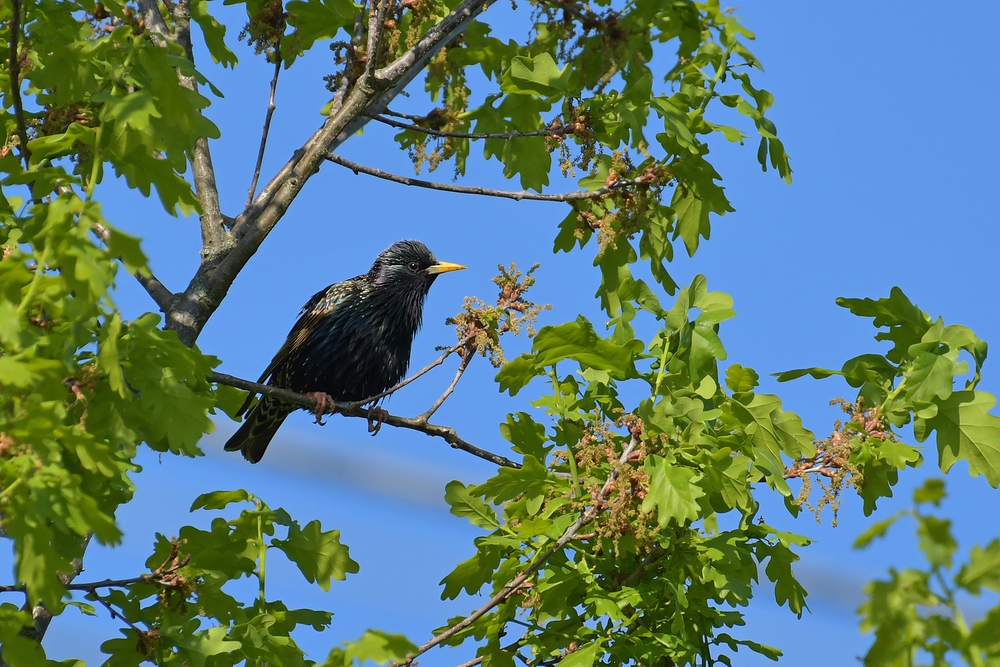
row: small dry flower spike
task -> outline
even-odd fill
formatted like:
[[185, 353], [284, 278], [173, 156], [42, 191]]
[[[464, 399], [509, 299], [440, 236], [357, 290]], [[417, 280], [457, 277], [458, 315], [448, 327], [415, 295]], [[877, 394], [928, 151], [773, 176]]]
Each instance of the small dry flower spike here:
[[523, 275], [512, 262], [508, 268], [498, 264], [499, 273], [493, 280], [500, 291], [495, 305], [488, 305], [477, 297], [466, 297], [463, 307], [464, 312], [447, 319], [446, 323], [455, 325], [459, 341], [467, 341], [467, 349], [489, 358], [494, 367], [502, 366], [506, 360], [499, 340], [500, 336], [508, 332], [519, 335], [523, 328], [530, 338], [536, 334], [534, 326], [541, 311], [551, 309], [549, 304], [538, 305], [527, 300], [523, 297], [536, 280], [532, 275], [539, 265], [534, 265]]
[[[839, 398], [831, 401], [830, 405], [838, 405], [848, 416], [846, 421], [836, 420], [832, 434], [828, 439], [816, 441], [816, 453], [811, 457], [797, 460], [785, 469], [784, 478], [800, 478], [804, 484], [795, 500], [814, 513], [818, 523], [822, 510], [829, 505], [833, 513], [832, 525], [836, 526], [842, 491], [846, 486], [861, 490], [865, 483], [863, 474], [849, 459], [858, 445], [869, 440], [897, 442], [892, 433], [888, 430], [883, 417], [877, 407], [865, 408], [861, 397], [855, 403]], [[820, 486], [822, 494], [814, 506], [810, 501], [814, 482]]]

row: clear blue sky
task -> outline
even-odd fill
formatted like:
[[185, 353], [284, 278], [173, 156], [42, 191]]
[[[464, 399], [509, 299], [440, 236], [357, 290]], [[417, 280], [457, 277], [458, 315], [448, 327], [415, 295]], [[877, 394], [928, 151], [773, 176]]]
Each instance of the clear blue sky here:
[[[776, 95], [772, 117], [793, 160], [795, 182], [790, 186], [756, 166], [753, 141], [743, 148], [718, 144], [712, 152], [736, 212], [714, 221], [712, 237], [692, 260], [682, 256], [671, 268], [680, 285], [704, 272], [711, 288], [733, 294], [739, 317], [722, 325], [730, 362], [753, 367], [817, 435], [826, 435], [839, 414], [827, 401], [851, 393], [835, 381], [804, 380], [778, 387], [768, 374], [809, 365], [837, 367], [850, 356], [879, 349], [871, 325], [834, 306], [836, 296], [885, 296], [895, 284], [932, 315], [969, 326], [986, 341], [1000, 341], [1000, 319], [996, 315], [1000, 205], [995, 195], [1000, 147], [996, 123], [1000, 100], [993, 71], [996, 49], [988, 27], [1000, 24], [1000, 4], [994, 3], [821, 3], [770, 0], [742, 4], [737, 12], [758, 38], [752, 48], [767, 69], [754, 80]], [[88, 551], [84, 577], [127, 576], [140, 572], [156, 531], [173, 535], [184, 522], [207, 523], [208, 517], [187, 515], [192, 498], [205, 491], [245, 487], [304, 522], [316, 518], [342, 533], [362, 571], [323, 594], [294, 571], [269, 560], [269, 592], [289, 604], [327, 609], [336, 613], [329, 633], [303, 632], [299, 641], [320, 661], [331, 645], [371, 627], [404, 634], [419, 644], [450, 615], [471, 611], [482, 599], [440, 603], [438, 581], [471, 553], [476, 530], [448, 513], [442, 490], [449, 479], [482, 480], [491, 466], [425, 436], [386, 429], [376, 438], [367, 437], [362, 420], [333, 419], [321, 429], [302, 412], [287, 421], [260, 466], [219, 451], [233, 424], [223, 421], [203, 445], [209, 456], [195, 461], [144, 455], [137, 499], [120, 514], [127, 538], [122, 547]], [[561, 323], [581, 313], [601, 323], [591, 248], [572, 254], [552, 255], [552, 240], [565, 206], [432, 193], [377, 180], [329, 164], [313, 179], [239, 279], [198, 342], [204, 351], [223, 358], [223, 372], [254, 379], [283, 340], [302, 303], [319, 288], [365, 271], [378, 251], [400, 238], [421, 238], [443, 259], [467, 264], [470, 270], [441, 277], [432, 290], [413, 354], [417, 369], [455, 335], [442, 321], [458, 310], [466, 293], [491, 299], [497, 263], [541, 264], [534, 300], [555, 304], [542, 323]], [[776, 502], [765, 506], [767, 521], [815, 538], [797, 570], [810, 592], [811, 613], [798, 622], [761, 586], [741, 635], [783, 648], [786, 664], [851, 665], [871, 641], [860, 635], [854, 615], [863, 582], [917, 561], [909, 524], [867, 552], [853, 552], [849, 544], [873, 519], [863, 519], [857, 498], [846, 498], [838, 528], [815, 524], [808, 514], [792, 521]], [[267, 95], [270, 67], [241, 45], [236, 73], [215, 69], [203, 52], [198, 65], [226, 95], [208, 110], [224, 135], [213, 147], [224, 211], [235, 216], [246, 197]], [[110, 184], [103, 199], [109, 220], [142, 236], [155, 273], [173, 290], [182, 289], [195, 268], [200, 240], [196, 220], [164, 216], [155, 201], [143, 201]], [[327, 99], [321, 76], [336, 69], [320, 46], [282, 77], [264, 174], [272, 173], [321, 121], [318, 110]], [[490, 365], [478, 359], [437, 418], [487, 449], [504, 448], [496, 427], [508, 411], [529, 410], [530, 390], [514, 398], [499, 394]], [[957, 465], [950, 479], [947, 504], [962, 551], [1000, 536], [996, 492]], [[115, 633], [116, 622], [68, 613], [55, 621], [45, 642], [52, 658], [81, 657], [99, 665], [98, 644]], [[350, 159], [400, 173], [413, 171], [384, 128], [372, 124], [341, 151]], [[445, 369], [391, 400], [388, 409], [415, 415], [451, 378]], [[895, 499], [880, 502], [881, 518], [908, 505], [909, 490], [937, 468], [932, 445], [924, 469], [906, 476]], [[149, 299], [122, 275], [118, 303], [128, 317], [152, 308]], [[473, 158], [465, 183], [505, 187], [496, 164]], [[420, 660], [427, 667], [455, 665], [473, 656], [471, 646], [457, 651], [435, 650]], [[426, 112], [432, 106], [417, 87], [394, 108]], [[498, 2], [485, 18], [498, 26], [512, 21], [510, 3]], [[987, 362], [982, 389], [1000, 394], [995, 362]], [[230, 21], [232, 38], [240, 29], [239, 10], [218, 7]], [[770, 663], [740, 654], [740, 666]], [[552, 192], [575, 188], [555, 177]], [[447, 165], [432, 177], [450, 181]]]

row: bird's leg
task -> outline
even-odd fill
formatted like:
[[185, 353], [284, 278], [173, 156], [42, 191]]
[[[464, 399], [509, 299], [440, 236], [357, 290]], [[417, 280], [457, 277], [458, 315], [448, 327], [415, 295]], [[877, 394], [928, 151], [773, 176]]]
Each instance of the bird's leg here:
[[388, 418], [389, 414], [386, 410], [378, 406], [373, 406], [369, 408], [368, 415], [368, 430], [374, 438], [380, 430], [386, 418]]
[[322, 421], [322, 416], [327, 413], [335, 410], [336, 404], [334, 400], [329, 394], [322, 392], [305, 392], [304, 395], [314, 398], [317, 402], [314, 412], [316, 418], [314, 422], [322, 426], [327, 422]]

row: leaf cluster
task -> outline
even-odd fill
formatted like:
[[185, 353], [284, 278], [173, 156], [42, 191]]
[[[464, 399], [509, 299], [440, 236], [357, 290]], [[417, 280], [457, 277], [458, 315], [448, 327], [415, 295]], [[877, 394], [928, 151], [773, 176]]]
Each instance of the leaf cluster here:
[[865, 502], [864, 513], [870, 515], [880, 497], [889, 497], [903, 467], [919, 465], [922, 459], [918, 448], [899, 442], [895, 431], [911, 423], [916, 442], [924, 442], [935, 432], [939, 467], [947, 473], [957, 461], [966, 461], [973, 476], [983, 475], [992, 487], [1000, 486], [1000, 418], [988, 412], [996, 403], [994, 395], [977, 389], [988, 346], [967, 327], [936, 320], [916, 307], [897, 286], [886, 299], [838, 299], [838, 303], [860, 317], [871, 318], [880, 331], [875, 338], [893, 345], [886, 354], [867, 353], [847, 360], [839, 371], [814, 367], [778, 373], [778, 381], [787, 381], [807, 375], [817, 378], [840, 376], [859, 391], [847, 426], [848, 432], [832, 436], [844, 440], [847, 460], [859, 479], [855, 482]]
[[1000, 594], [1000, 540], [994, 540], [984, 547], [974, 546], [963, 563], [954, 561], [958, 545], [951, 532], [951, 521], [923, 510], [932, 506], [938, 508], [946, 496], [944, 479], [931, 478], [913, 492], [913, 508], [874, 524], [855, 541], [855, 548], [865, 549], [875, 540], [884, 536], [902, 518], [909, 517], [915, 522], [918, 546], [926, 561], [926, 568], [890, 569], [888, 580], [877, 580], [865, 586], [866, 600], [859, 610], [862, 631], [874, 632], [874, 639], [864, 658], [864, 664], [879, 667], [916, 664], [917, 659], [928, 659], [933, 666], [954, 665], [958, 659], [964, 664], [982, 666], [1000, 664], [1000, 608], [995, 607], [973, 623], [967, 619], [968, 610], [961, 600], [979, 596], [985, 590]]

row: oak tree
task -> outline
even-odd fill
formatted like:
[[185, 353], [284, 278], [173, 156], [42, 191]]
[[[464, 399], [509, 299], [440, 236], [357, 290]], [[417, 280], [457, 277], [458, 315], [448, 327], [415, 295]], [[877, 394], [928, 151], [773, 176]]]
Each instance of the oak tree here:
[[[270, 506], [251, 490], [204, 489], [191, 511], [222, 511], [207, 530], [186, 526], [155, 538], [146, 570], [96, 582], [79, 578], [88, 545], [122, 540], [115, 512], [132, 498], [139, 449], [196, 457], [201, 437], [240, 405], [247, 390], [275, 394], [312, 408], [315, 399], [214, 372], [220, 360], [198, 349], [199, 335], [241, 272], [302, 192], [338, 166], [416, 187], [563, 204], [551, 230], [555, 252], [587, 253], [601, 278], [598, 298], [607, 323], [579, 319], [533, 328], [542, 308], [527, 299], [532, 273], [502, 269], [495, 304], [471, 299], [453, 319], [458, 338], [438, 361], [390, 391], [399, 391], [433, 367], [457, 361], [449, 388], [419, 416], [388, 415], [384, 427], [420, 430], [496, 466], [486, 483], [451, 482], [442, 492], [453, 514], [482, 529], [473, 554], [442, 581], [444, 598], [484, 594], [476, 608], [411, 638], [373, 630], [359, 638], [331, 637], [325, 665], [348, 665], [371, 660], [409, 666], [435, 646], [475, 645], [476, 657], [465, 665], [730, 665], [737, 651], [781, 655], [738, 630], [761, 575], [774, 583], [774, 601], [801, 616], [808, 594], [792, 571], [808, 538], [772, 527], [758, 514], [762, 496], [776, 493], [792, 515], [857, 492], [867, 516], [923, 455], [901, 435], [910, 424], [916, 441], [933, 443], [942, 473], [960, 461], [995, 488], [1000, 482], [1000, 419], [990, 412], [996, 399], [978, 388], [987, 345], [968, 328], [934, 319], [896, 289], [883, 298], [842, 298], [838, 304], [875, 325], [888, 353], [862, 352], [836, 369], [789, 370], [778, 379], [842, 377], [854, 391], [830, 437], [818, 437], [774, 395], [758, 391], [758, 372], [727, 360], [721, 334], [734, 302], [702, 276], [678, 286], [669, 270], [675, 251], [694, 256], [716, 218], [732, 210], [709, 150], [721, 141], [747, 145], [747, 160], [791, 183], [789, 158], [768, 113], [775, 99], [754, 83], [753, 35], [728, 8], [686, 0], [529, 0], [511, 10], [530, 25], [529, 35], [491, 19], [493, 0], [225, 0], [246, 10], [243, 25], [224, 25], [208, 0], [11, 0], [0, 7], [6, 61], [0, 76], [4, 138], [0, 161], [0, 519], [16, 559], [0, 610], [0, 657], [11, 667], [49, 664], [40, 642], [69, 604], [119, 619], [122, 631], [102, 644], [110, 664], [311, 665], [293, 638], [297, 627], [328, 627], [329, 611], [288, 608], [265, 583], [267, 559], [281, 554], [324, 591], [359, 569], [336, 529]], [[926, 510], [944, 495], [943, 482], [930, 482], [917, 492], [912, 513], [929, 566], [871, 584], [862, 622], [876, 633], [869, 664], [902, 665], [923, 651], [939, 660], [956, 655], [972, 665], [1000, 664], [999, 609], [974, 624], [963, 619], [955, 594], [1000, 588], [1000, 545], [976, 546], [958, 567], [947, 521]], [[111, 173], [172, 215], [199, 221], [202, 242], [197, 269], [184, 289], [172, 292], [153, 275], [141, 241], [107, 221], [100, 203]], [[531, 396], [546, 419], [515, 411], [498, 428], [511, 450], [487, 451], [479, 438], [432, 419], [479, 354], [494, 363], [500, 391]], [[327, 100], [314, 133], [299, 147], [268, 145], [276, 87], [294, 74], [301, 55], [325, 47], [333, 53]], [[510, 191], [387, 171], [348, 160], [337, 151], [371, 122], [390, 126], [418, 169], [447, 165], [460, 178], [475, 147], [511, 181]], [[274, 67], [263, 129], [222, 137], [212, 115], [213, 72], [251, 56], [242, 40]], [[216, 141], [260, 141], [247, 202], [238, 210], [222, 210], [211, 152]], [[129, 273], [151, 297], [150, 312], [126, 322], [114, 307], [114, 284]], [[505, 359], [502, 336], [524, 329], [533, 335], [530, 352]], [[549, 178], [560, 171], [577, 179], [579, 190], [551, 193]], [[265, 149], [290, 155], [280, 170], [262, 174]], [[226, 585], [245, 578], [259, 581], [257, 596], [239, 597]], [[364, 418], [370, 399], [334, 408], [343, 415]], [[891, 517], [858, 540], [865, 545], [902, 517]], [[950, 614], [921, 614], [915, 605], [945, 606]]]

